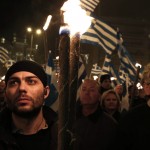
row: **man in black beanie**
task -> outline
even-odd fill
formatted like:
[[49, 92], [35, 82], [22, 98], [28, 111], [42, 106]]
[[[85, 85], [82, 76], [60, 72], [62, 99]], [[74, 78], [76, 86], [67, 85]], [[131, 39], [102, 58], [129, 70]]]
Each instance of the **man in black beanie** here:
[[1, 112], [0, 117], [0, 150], [8, 149], [15, 150], [28, 150], [32, 149], [41, 150], [49, 150], [47, 149], [56, 150], [57, 148], [57, 134], [56, 130], [55, 125], [57, 118], [57, 114], [50, 108], [43, 105], [45, 100], [48, 96], [50, 91], [49, 86], [47, 86], [47, 77], [45, 72], [43, 68], [37, 63], [33, 61], [23, 60], [17, 62], [10, 67], [5, 76], [6, 89], [5, 90], [6, 108]]
[[105, 91], [106, 91], [112, 88], [111, 85], [111, 78], [109, 74], [103, 74], [102, 76], [101, 74], [100, 81], [100, 91], [102, 95]]

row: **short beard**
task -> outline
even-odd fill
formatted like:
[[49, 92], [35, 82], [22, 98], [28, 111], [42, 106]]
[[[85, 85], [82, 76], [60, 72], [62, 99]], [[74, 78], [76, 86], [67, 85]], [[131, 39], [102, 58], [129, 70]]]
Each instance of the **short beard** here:
[[41, 110], [41, 106], [40, 106], [38, 107], [37, 107], [30, 111], [19, 111], [15, 109], [14, 108], [13, 112], [15, 115], [25, 119], [33, 118], [37, 116]]

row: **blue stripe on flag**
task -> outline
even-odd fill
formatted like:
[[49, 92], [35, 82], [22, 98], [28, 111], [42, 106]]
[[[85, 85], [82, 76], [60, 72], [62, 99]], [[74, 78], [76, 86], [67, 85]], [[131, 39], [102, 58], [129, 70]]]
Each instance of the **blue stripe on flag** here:
[[105, 50], [106, 54], [112, 54], [112, 53], [116, 48], [118, 44], [118, 35], [117, 31], [116, 31], [110, 26], [103, 21], [99, 19], [93, 19], [92, 23], [88, 30], [81, 36], [81, 43], [93, 44], [93, 45], [102, 47]]
[[8, 54], [8, 52], [5, 48], [0, 46], [0, 62], [3, 63], [7, 62], [10, 58]]
[[93, 12], [96, 7], [99, 3], [101, 1], [97, 0], [80, 0], [80, 6], [84, 9], [89, 12]]
[[79, 98], [80, 87], [81, 85], [83, 80], [87, 78], [87, 74], [85, 66], [81, 57], [80, 55], [79, 59], [79, 63], [78, 76], [78, 83], [77, 88], [78, 86], [77, 93], [77, 101]]
[[124, 74], [127, 74], [130, 80], [133, 82], [135, 81], [136, 71], [135, 63], [136, 65], [136, 63], [134, 59], [132, 58], [123, 45], [119, 45], [118, 54], [120, 61], [121, 65], [121, 69], [126, 73]]
[[104, 73], [108, 73], [111, 77], [113, 77], [117, 79], [113, 81], [113, 86], [117, 85], [115, 84], [120, 84], [121, 83], [121, 79], [120, 81], [119, 75], [117, 71], [112, 63], [111, 59], [111, 55], [106, 55], [105, 58], [104, 63], [102, 68], [102, 72]]
[[[56, 86], [55, 88], [55, 84], [56, 84], [58, 83], [54, 83], [52, 82], [57, 82], [56, 78], [55, 78], [55, 74], [54, 71], [55, 73], [54, 66], [54, 65], [52, 57], [49, 55], [48, 62], [46, 67], [47, 81], [50, 88], [50, 93], [48, 97], [45, 101], [45, 105], [50, 106], [57, 100], [58, 96], [58, 92]], [[51, 80], [53, 79], [52, 78], [54, 78], [56, 79]]]

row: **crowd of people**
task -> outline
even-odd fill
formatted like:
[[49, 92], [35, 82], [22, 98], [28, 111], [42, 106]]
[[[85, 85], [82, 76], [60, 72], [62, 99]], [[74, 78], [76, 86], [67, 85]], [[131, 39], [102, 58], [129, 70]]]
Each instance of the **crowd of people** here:
[[[124, 113], [122, 112], [123, 86], [120, 84], [112, 88], [111, 83], [110, 74], [105, 74], [101, 76], [99, 81], [91, 79], [85, 79], [81, 86], [79, 99], [76, 106], [76, 119], [73, 125], [72, 131], [74, 139], [71, 146], [73, 150], [108, 150], [112, 149], [119, 150], [138, 150], [145, 149], [149, 146], [150, 116], [149, 118], [150, 110], [150, 64], [148, 64], [143, 71], [141, 82], [143, 89], [136, 90], [133, 97], [132, 90], [133, 86], [128, 87], [128, 95], [127, 99], [130, 103], [129, 109]], [[41, 150], [39, 149], [48, 150], [57, 150], [58, 146], [58, 130], [59, 118], [57, 113], [49, 107], [44, 104], [50, 92], [50, 88], [47, 84], [47, 77], [45, 71], [41, 65], [33, 61], [23, 60], [15, 63], [6, 71], [5, 79], [0, 82], [0, 150], [28, 150], [32, 149]]]

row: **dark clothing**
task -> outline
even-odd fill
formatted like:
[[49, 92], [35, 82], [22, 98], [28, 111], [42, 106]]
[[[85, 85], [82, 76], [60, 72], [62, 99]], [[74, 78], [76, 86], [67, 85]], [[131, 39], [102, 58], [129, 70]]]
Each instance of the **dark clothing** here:
[[33, 149], [38, 150], [56, 150], [57, 144], [57, 136], [56, 129], [57, 131], [55, 124], [57, 120], [57, 114], [51, 109], [49, 107], [43, 106], [43, 114], [47, 124], [48, 124], [48, 128], [47, 129], [43, 129], [39, 131], [35, 134], [29, 135], [25, 135], [17, 133], [18, 132], [13, 133], [12, 130], [12, 126], [11, 113], [7, 108], [2, 111], [0, 115], [0, 150], [29, 150]]
[[138, 96], [136, 96], [131, 99], [130, 97], [130, 109], [134, 108], [134, 107], [144, 103], [146, 103], [147, 99], [146, 98], [142, 98]]
[[111, 116], [118, 122], [119, 121], [121, 117], [121, 113], [118, 111], [117, 111]]
[[111, 116], [105, 109], [104, 112], [105, 112], [112, 117], [118, 122], [120, 120], [121, 116], [121, 112], [117, 111], [115, 111]]
[[118, 136], [117, 135], [118, 143], [117, 141], [118, 146], [118, 150], [144, 150], [149, 149], [150, 129], [150, 107], [146, 104], [148, 103], [144, 103], [132, 109], [123, 117], [121, 119], [119, 123]]
[[108, 89], [106, 89], [101, 86], [100, 89], [100, 93], [102, 94], [108, 90], [113, 89], [111, 87]]
[[4, 109], [6, 105], [5, 98], [4, 97], [0, 97], [0, 112]]
[[108, 150], [109, 148], [113, 149], [112, 145], [113, 145], [116, 133], [117, 122], [112, 118], [104, 112], [103, 112], [101, 108], [98, 108], [96, 112], [86, 117], [82, 115], [76, 120], [75, 125], [75, 139], [76, 137], [75, 144], [75, 150]]

